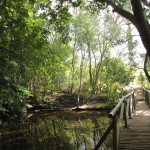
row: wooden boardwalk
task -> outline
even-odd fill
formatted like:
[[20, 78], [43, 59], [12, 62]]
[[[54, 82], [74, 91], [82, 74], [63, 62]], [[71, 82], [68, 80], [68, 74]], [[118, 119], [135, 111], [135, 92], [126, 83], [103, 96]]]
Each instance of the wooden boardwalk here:
[[141, 88], [136, 88], [135, 91], [135, 99], [137, 100], [136, 107], [135, 111], [134, 116], [133, 118], [128, 120], [128, 128], [124, 128], [124, 126], [121, 131], [119, 141], [119, 145], [118, 149], [121, 150], [150, 150], [150, 110], [146, 103], [145, 103], [143, 95], [142, 90]]

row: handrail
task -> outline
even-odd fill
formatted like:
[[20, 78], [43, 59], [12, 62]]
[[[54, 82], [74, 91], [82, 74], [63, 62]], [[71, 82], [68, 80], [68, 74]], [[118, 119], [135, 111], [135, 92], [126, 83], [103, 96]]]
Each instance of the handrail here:
[[109, 116], [108, 114], [109, 118], [113, 118], [116, 113], [120, 108], [125, 99], [127, 98], [135, 92], [133, 90], [132, 92], [128, 94], [121, 98], [117, 105], [115, 107], [109, 114]]
[[128, 125], [127, 123], [128, 117], [131, 118], [132, 118], [133, 111], [135, 108], [135, 102], [134, 95], [134, 91], [133, 91], [131, 92], [123, 97], [122, 97], [118, 103], [115, 107], [109, 114], [108, 116], [111, 120], [111, 124], [109, 126], [106, 130], [102, 137], [95, 147], [94, 150], [98, 150], [103, 143], [106, 139], [110, 133], [112, 129], [113, 131], [113, 150], [117, 150], [118, 148], [118, 139], [119, 135], [118, 124], [118, 118], [120, 118], [123, 122], [124, 120], [125, 126], [126, 129]]
[[98, 150], [99, 148], [105, 140], [106, 138], [109, 134], [112, 129], [113, 125], [112, 121], [111, 123], [105, 132], [96, 146], [94, 150]]

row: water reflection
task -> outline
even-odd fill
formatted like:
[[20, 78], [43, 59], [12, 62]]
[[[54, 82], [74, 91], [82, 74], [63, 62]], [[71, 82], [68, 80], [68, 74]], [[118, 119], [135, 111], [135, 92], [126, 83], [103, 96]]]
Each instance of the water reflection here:
[[[9, 129], [9, 132], [3, 131], [0, 136], [0, 149], [5, 150], [92, 150], [98, 142], [101, 136], [102, 136], [106, 129], [109, 124], [109, 120], [108, 119], [106, 115], [106, 117], [97, 112], [80, 112], [82, 113], [76, 112], [54, 112], [52, 113], [40, 114], [36, 114], [31, 117], [21, 124], [16, 126], [16, 125], [11, 124], [11, 129]], [[107, 150], [112, 149], [111, 134], [100, 149], [103, 150]]]

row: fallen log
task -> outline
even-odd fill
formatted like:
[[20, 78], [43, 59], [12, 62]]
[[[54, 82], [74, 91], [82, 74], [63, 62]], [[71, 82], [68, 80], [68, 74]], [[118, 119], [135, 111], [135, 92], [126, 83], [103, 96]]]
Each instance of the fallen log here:
[[89, 108], [73, 108], [72, 111], [89, 111], [93, 110], [94, 111], [100, 111], [109, 110], [113, 109], [109, 106], [104, 106], [106, 107], [93, 108], [95, 107]]

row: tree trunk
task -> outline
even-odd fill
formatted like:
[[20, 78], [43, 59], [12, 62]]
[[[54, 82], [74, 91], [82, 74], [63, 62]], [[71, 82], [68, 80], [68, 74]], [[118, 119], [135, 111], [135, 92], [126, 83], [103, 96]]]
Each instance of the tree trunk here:
[[77, 108], [79, 108], [80, 94], [82, 83], [82, 79], [83, 67], [83, 63], [85, 56], [85, 51], [81, 49], [81, 57], [80, 70], [80, 80], [78, 92], [77, 104]]
[[[72, 93], [74, 85], [75, 71], [75, 52], [76, 40], [75, 41], [75, 42], [72, 54], [73, 58], [72, 59], [72, 66], [71, 79], [71, 83], [69, 91], [69, 93]], [[75, 37], [75, 39], [76, 39], [76, 38]]]
[[139, 0], [131, 0], [132, 7], [134, 14], [135, 22], [134, 24], [137, 29], [139, 33], [143, 44], [146, 50], [149, 57], [150, 57], [150, 26], [144, 15], [143, 10], [141, 3], [141, 1]]

